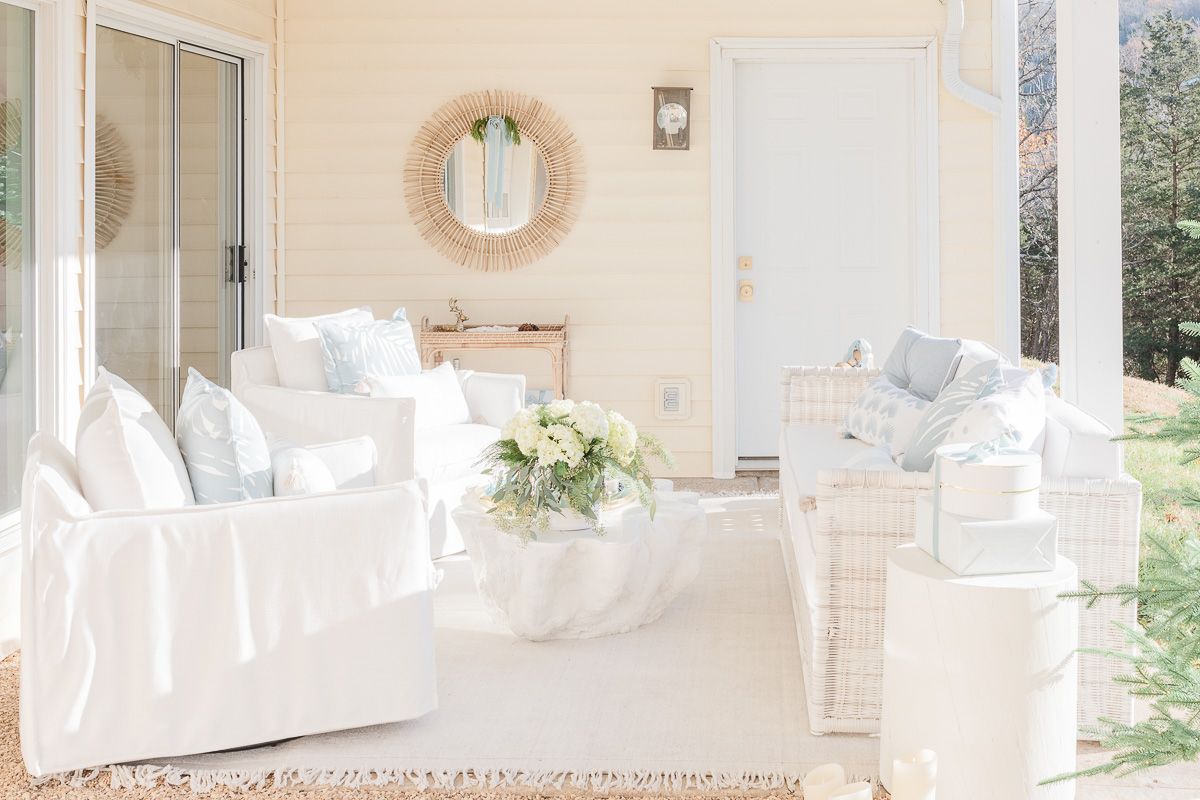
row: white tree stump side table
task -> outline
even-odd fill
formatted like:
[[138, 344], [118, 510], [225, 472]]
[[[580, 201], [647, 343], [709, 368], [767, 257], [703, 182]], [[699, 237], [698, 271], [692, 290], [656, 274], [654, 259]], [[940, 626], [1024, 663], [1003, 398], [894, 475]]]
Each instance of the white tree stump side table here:
[[957, 575], [913, 545], [904, 545], [890, 555], [887, 580], [880, 774], [885, 787], [892, 779], [892, 760], [928, 747], [938, 753], [938, 800], [1068, 800], [1076, 795], [1074, 781], [1039, 788], [1040, 781], [1074, 770], [1076, 761], [1077, 649], [1077, 608], [1075, 602], [1060, 600], [1058, 594], [1077, 588], [1076, 565], [1060, 556], [1051, 572], [966, 577]]
[[656, 620], [699, 573], [703, 541], [707, 533], [707, 520], [696, 493], [656, 491], [657, 511], [652, 522], [647, 510], [635, 502], [603, 512], [604, 535], [590, 531], [547, 531], [528, 543], [498, 529], [488, 514], [465, 503], [453, 512], [462, 534], [480, 597], [495, 617], [518, 636], [534, 641], [569, 638], [589, 638], [627, 632]]

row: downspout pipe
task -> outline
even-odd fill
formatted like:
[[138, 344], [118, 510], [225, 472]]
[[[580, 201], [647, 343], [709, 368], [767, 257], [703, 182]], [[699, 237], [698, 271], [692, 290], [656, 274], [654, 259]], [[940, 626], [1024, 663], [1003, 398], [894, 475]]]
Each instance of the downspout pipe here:
[[1002, 99], [997, 97], [966, 82], [961, 73], [961, 42], [965, 19], [964, 0], [944, 0], [947, 8], [947, 19], [942, 44], [941, 72], [944, 85], [951, 94], [969, 104], [985, 111], [993, 116], [1000, 116], [1002, 109]]

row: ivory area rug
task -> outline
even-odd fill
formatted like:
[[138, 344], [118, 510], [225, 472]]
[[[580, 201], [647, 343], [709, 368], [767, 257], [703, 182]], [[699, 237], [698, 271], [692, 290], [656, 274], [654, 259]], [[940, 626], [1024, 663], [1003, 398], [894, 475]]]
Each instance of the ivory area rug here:
[[656, 622], [630, 633], [598, 639], [533, 643], [517, 639], [489, 617], [476, 593], [466, 558], [440, 561], [445, 574], [435, 599], [440, 709], [421, 720], [314, 736], [243, 752], [186, 757], [112, 769], [111, 780], [122, 788], [185, 783], [195, 790], [305, 785], [352, 787], [395, 784], [417, 789], [490, 789], [506, 787], [592, 791], [785, 790], [812, 766], [839, 761], [853, 774], [872, 777], [877, 771], [877, 738], [810, 734], [806, 718], [799, 651], [778, 540], [777, 504], [749, 498], [704, 500], [711, 528], [701, 575]]

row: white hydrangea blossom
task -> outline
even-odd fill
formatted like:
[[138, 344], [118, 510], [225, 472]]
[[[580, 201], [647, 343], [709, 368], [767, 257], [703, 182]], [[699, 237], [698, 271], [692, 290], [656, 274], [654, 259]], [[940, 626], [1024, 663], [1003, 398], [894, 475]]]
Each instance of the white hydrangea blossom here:
[[562, 424], [555, 424], [544, 429], [544, 435], [538, 443], [536, 448], [539, 465], [549, 467], [560, 461], [572, 468], [578, 465], [584, 454], [584, 444], [576, 431], [572, 428]]
[[608, 444], [615, 458], [622, 463], [628, 463], [633, 457], [637, 441], [637, 431], [635, 426], [618, 412], [614, 411], [608, 411]]
[[586, 443], [594, 440], [603, 440], [608, 437], [609, 425], [606, 413], [599, 405], [589, 401], [584, 401], [576, 404], [569, 414], [570, 421]]
[[568, 416], [576, 405], [574, 401], [569, 399], [556, 400], [546, 405], [546, 409], [551, 416], [558, 417]]
[[538, 452], [538, 447], [543, 437], [544, 430], [540, 424], [536, 412], [531, 409], [522, 409], [507, 422], [502, 431], [501, 438], [515, 440], [521, 453], [527, 456], [532, 456]]

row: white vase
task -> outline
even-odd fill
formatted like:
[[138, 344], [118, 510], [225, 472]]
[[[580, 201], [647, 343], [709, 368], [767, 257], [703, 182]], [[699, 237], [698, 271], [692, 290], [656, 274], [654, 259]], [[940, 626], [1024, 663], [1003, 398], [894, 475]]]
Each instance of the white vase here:
[[592, 529], [592, 522], [587, 518], [573, 510], [567, 510], [562, 512], [553, 512], [549, 515], [548, 524], [550, 530], [561, 532], [574, 532]]

